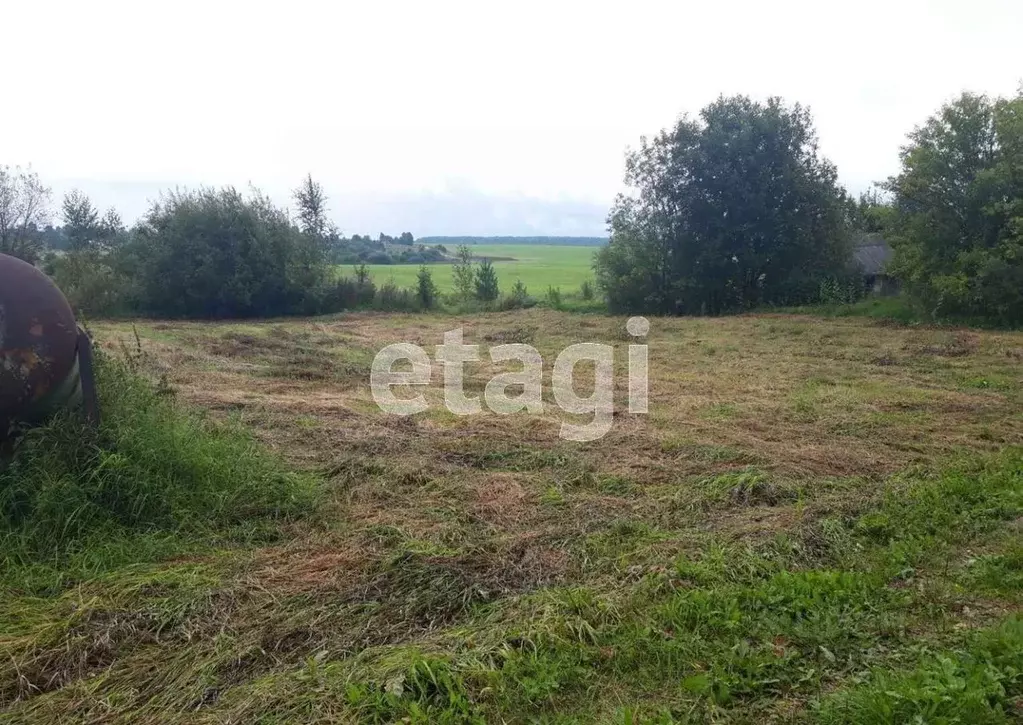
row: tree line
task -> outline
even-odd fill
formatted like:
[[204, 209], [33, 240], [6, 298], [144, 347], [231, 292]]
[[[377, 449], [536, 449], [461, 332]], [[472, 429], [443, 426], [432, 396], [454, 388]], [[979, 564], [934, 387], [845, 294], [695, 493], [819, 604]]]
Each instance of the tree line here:
[[[719, 314], [765, 307], [854, 300], [867, 292], [853, 255], [856, 240], [866, 234], [883, 236], [894, 252], [885, 272], [901, 281], [905, 296], [925, 318], [962, 317], [1015, 325], [1023, 321], [1023, 93], [1004, 99], [964, 93], [910, 132], [900, 155], [900, 172], [855, 199], [839, 184], [836, 167], [821, 155], [810, 110], [775, 97], [761, 103], [744, 96], [720, 97], [694, 117], [686, 116], [627, 154], [625, 181], [632, 189], [617, 198], [608, 216], [610, 240], [595, 253], [596, 292], [588, 285], [583, 299], [601, 294], [612, 313]], [[256, 190], [245, 196], [233, 188], [169, 192], [129, 230], [113, 208], [101, 213], [86, 196], [74, 191], [62, 199], [60, 227], [49, 225], [50, 191], [33, 172], [0, 166], [0, 251], [40, 264], [53, 276], [78, 308], [92, 314], [126, 313], [181, 317], [235, 317], [325, 313], [362, 306], [390, 309], [431, 308], [441, 298], [425, 265], [414, 289], [376, 288], [366, 271], [365, 263], [426, 263], [452, 260], [447, 247], [416, 244], [412, 234], [343, 237], [328, 217], [328, 200], [321, 186], [309, 176], [294, 190], [295, 215]], [[464, 244], [454, 256], [455, 291], [448, 301], [458, 306], [512, 307], [537, 303], [520, 282], [502, 298], [491, 263], [474, 264]], [[545, 302], [560, 307], [560, 290], [547, 290]], [[353, 276], [338, 275], [338, 264], [355, 265]]]
[[619, 196], [609, 216], [610, 242], [596, 257], [597, 281], [612, 311], [672, 314], [718, 314], [770, 305], [791, 306], [821, 302], [827, 290], [852, 289], [865, 294], [861, 270], [854, 264], [853, 245], [862, 234], [879, 234], [892, 246], [893, 258], [885, 271], [902, 282], [907, 297], [923, 316], [933, 318], [961, 316], [1015, 325], [1023, 321], [1023, 90], [1014, 97], [993, 99], [965, 92], [911, 132], [900, 154], [901, 171], [854, 200], [838, 183], [835, 166], [820, 154], [811, 115], [805, 107], [773, 98], [761, 104], [743, 96], [722, 97], [705, 107], [696, 118], [687, 116], [628, 154], [626, 181], [633, 191]]
[[[377, 287], [365, 270], [364, 263], [421, 263], [447, 261], [446, 248], [417, 245], [413, 234], [343, 237], [328, 216], [327, 198], [321, 185], [308, 176], [293, 193], [294, 214], [255, 189], [246, 195], [233, 188], [173, 191], [163, 194], [129, 230], [114, 208], [102, 213], [87, 196], [76, 190], [65, 195], [59, 207], [60, 225], [52, 225], [52, 191], [30, 170], [0, 166], [0, 251], [39, 265], [54, 278], [77, 310], [90, 315], [141, 314], [168, 317], [219, 318], [328, 313], [359, 307], [402, 309], [416, 307], [416, 294], [387, 284]], [[360, 273], [348, 277], [337, 272], [340, 264], [363, 265]]]

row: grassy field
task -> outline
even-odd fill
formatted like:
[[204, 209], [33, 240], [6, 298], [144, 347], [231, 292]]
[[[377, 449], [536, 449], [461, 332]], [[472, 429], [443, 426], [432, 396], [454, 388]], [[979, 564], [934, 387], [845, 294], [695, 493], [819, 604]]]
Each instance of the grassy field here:
[[[212, 324], [155, 322], [140, 324], [144, 367], [182, 402], [245, 428], [297, 470], [318, 476], [324, 493], [313, 512], [239, 538], [224, 537], [223, 513], [183, 536], [191, 543], [172, 555], [139, 546], [132, 560], [81, 567], [55, 584], [28, 561], [4, 573], [0, 608], [0, 722], [242, 723], [315, 722], [510, 723], [1019, 722], [1023, 712], [1023, 333], [904, 327], [862, 318], [756, 315], [714, 319], [653, 319], [650, 334], [650, 414], [630, 415], [625, 409], [624, 318], [533, 310], [472, 316], [355, 314], [325, 319]], [[545, 356], [545, 401], [550, 401], [549, 363], [567, 344], [591, 341], [616, 345], [615, 423], [605, 439], [583, 445], [558, 439], [562, 413], [456, 416], [443, 409], [438, 365], [426, 394], [431, 410], [408, 419], [378, 411], [368, 389], [369, 365], [382, 345], [407, 341], [431, 348], [460, 325], [467, 344], [530, 343]], [[94, 330], [110, 354], [135, 345], [132, 325], [106, 322]], [[501, 367], [489, 362], [467, 368], [466, 389], [477, 394]]]
[[[477, 256], [510, 257], [516, 261], [494, 261], [502, 293], [508, 293], [517, 280], [521, 279], [533, 296], [542, 296], [549, 287], [561, 288], [564, 294], [576, 292], [585, 280], [593, 280], [592, 261], [596, 249], [591, 247], [528, 245], [472, 245], [471, 249]], [[410, 287], [415, 286], [419, 265], [367, 265], [373, 279], [378, 285], [390, 280], [400, 287]], [[430, 265], [436, 285], [444, 294], [454, 291], [450, 264]], [[351, 268], [342, 268], [345, 274], [351, 274]]]

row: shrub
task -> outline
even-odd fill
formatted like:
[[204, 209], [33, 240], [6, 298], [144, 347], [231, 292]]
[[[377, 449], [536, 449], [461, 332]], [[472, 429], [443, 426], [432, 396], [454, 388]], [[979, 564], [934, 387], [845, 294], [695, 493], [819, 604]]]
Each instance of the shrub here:
[[819, 301], [824, 304], [851, 304], [857, 302], [865, 296], [867, 290], [862, 277], [858, 275], [849, 275], [844, 277], [830, 276], [821, 281], [819, 287]]
[[549, 286], [545, 297], [547, 305], [554, 309], [558, 309], [562, 308], [563, 300], [560, 288]]
[[504, 297], [499, 304], [499, 309], [505, 311], [515, 309], [523, 309], [535, 306], [537, 301], [529, 295], [526, 287], [521, 280], [517, 280], [510, 294]]
[[479, 264], [475, 272], [475, 296], [479, 301], [487, 303], [498, 299], [500, 293], [499, 288], [497, 274], [492, 264], [488, 259], [484, 259]]
[[45, 270], [61, 290], [77, 314], [89, 316], [111, 316], [129, 311], [135, 302], [138, 290], [130, 275], [126, 274], [116, 258], [105, 252], [93, 248], [52, 256], [46, 261]]
[[323, 246], [315, 237], [303, 234], [290, 222], [287, 212], [274, 206], [268, 199], [257, 192], [247, 199], [230, 187], [219, 191], [208, 189], [191, 192], [174, 192], [152, 206], [135, 233], [134, 252], [141, 295], [140, 303], [145, 312], [159, 316], [202, 318], [268, 316], [307, 311], [316, 304], [307, 298], [317, 296], [330, 275]]
[[702, 110], [698, 118], [686, 117], [628, 155], [626, 180], [638, 193], [620, 195], [610, 215], [611, 239], [596, 255], [597, 280], [613, 312], [656, 312], [672, 314], [714, 314], [766, 304], [792, 304], [797, 298], [813, 296], [821, 279], [845, 267], [850, 259], [846, 198], [838, 185], [836, 167], [820, 156], [810, 113], [798, 104], [789, 106], [776, 97], [762, 104], [745, 97], [722, 97]]
[[427, 310], [432, 309], [436, 306], [438, 295], [438, 291], [432, 277], [430, 270], [425, 266], [421, 266], [417, 275], [417, 294], [419, 302], [423, 309]]
[[902, 171], [887, 184], [895, 199], [892, 271], [899, 276], [910, 296], [936, 318], [951, 316], [982, 317], [1004, 324], [1023, 322], [1023, 91], [1014, 98], [991, 101], [987, 97], [968, 94], [945, 106], [909, 136], [910, 143], [902, 150]]
[[580, 288], [580, 295], [583, 300], [589, 301], [593, 299], [594, 295], [594, 291], [592, 282], [586, 279], [582, 284]]
[[373, 308], [382, 311], [396, 312], [407, 311], [414, 311], [420, 308], [416, 294], [412, 290], [400, 288], [390, 279], [378, 288], [372, 304]]
[[473, 254], [467, 246], [462, 245], [458, 247], [456, 260], [452, 266], [452, 274], [456, 300], [463, 302], [473, 298], [475, 290], [475, 272], [472, 265]]

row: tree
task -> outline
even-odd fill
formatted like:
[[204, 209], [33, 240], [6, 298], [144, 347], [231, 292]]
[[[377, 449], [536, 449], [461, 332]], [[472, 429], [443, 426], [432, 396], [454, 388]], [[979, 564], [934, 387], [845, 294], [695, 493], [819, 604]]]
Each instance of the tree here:
[[413, 235], [409, 232], [403, 232], [398, 239], [398, 243], [409, 246], [413, 245], [415, 240]]
[[313, 180], [310, 173], [299, 187], [293, 191], [293, 197], [298, 207], [299, 228], [305, 233], [317, 238], [325, 238], [331, 230], [331, 224], [327, 215], [327, 202], [325, 193], [321, 185]]
[[702, 110], [698, 119], [683, 117], [673, 129], [663, 131], [652, 141], [642, 140], [640, 148], [628, 155], [626, 181], [637, 193], [618, 197], [609, 216], [611, 240], [596, 256], [597, 281], [614, 311], [640, 311], [679, 314], [713, 314], [765, 304], [789, 304], [807, 301], [817, 293], [820, 279], [847, 269], [850, 255], [844, 192], [838, 187], [835, 166], [818, 156], [817, 141], [809, 112], [797, 104], [790, 107], [775, 97], [762, 104], [741, 96], [719, 99]]
[[62, 204], [62, 214], [64, 225], [64, 232], [68, 240], [69, 248], [73, 251], [85, 250], [94, 244], [100, 234], [99, 211], [93, 206], [89, 197], [77, 190], [73, 190], [64, 196]]
[[478, 300], [485, 302], [490, 302], [496, 300], [500, 294], [497, 275], [492, 263], [487, 259], [483, 259], [479, 264], [475, 271], [475, 295]]
[[433, 280], [430, 270], [423, 264], [419, 269], [417, 276], [417, 296], [422, 307], [427, 310], [435, 308], [438, 295], [438, 290]]
[[857, 200], [850, 200], [850, 226], [857, 232], [868, 234], [883, 234], [890, 233], [892, 229], [896, 210], [890, 198], [882, 194], [877, 188], [873, 188], [869, 191], [861, 193]]
[[456, 297], [463, 301], [471, 299], [475, 293], [475, 271], [473, 267], [473, 253], [466, 245], [460, 245], [457, 250], [456, 259], [452, 266], [452, 273]]
[[0, 253], [16, 256], [30, 262], [35, 262], [43, 246], [41, 230], [49, 222], [49, 204], [52, 190], [43, 185], [36, 173], [16, 167], [0, 166]]
[[125, 238], [127, 231], [120, 215], [115, 208], [110, 206], [99, 223], [99, 238], [105, 245], [114, 246], [121, 242]]
[[180, 192], [173, 192], [153, 205], [134, 233], [136, 240], [127, 251], [139, 260], [138, 276], [144, 312], [162, 316], [198, 318], [268, 316], [292, 313], [315, 313], [318, 309], [317, 296], [330, 279], [331, 269], [326, 262], [322, 244], [311, 235], [301, 233], [290, 221], [287, 211], [277, 207], [256, 190], [248, 199], [232, 188]]
[[896, 199], [893, 271], [902, 279], [909, 294], [932, 315], [956, 314], [982, 316], [1008, 323], [1023, 321], [1023, 90], [1012, 98], [995, 100], [967, 93], [945, 106], [909, 135], [909, 141], [901, 153], [902, 170], [886, 186]]

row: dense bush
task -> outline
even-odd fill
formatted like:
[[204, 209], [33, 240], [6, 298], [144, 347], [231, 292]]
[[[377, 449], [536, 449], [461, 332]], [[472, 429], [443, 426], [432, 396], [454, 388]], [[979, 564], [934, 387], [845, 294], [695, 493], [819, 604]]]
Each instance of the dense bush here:
[[478, 265], [475, 272], [475, 298], [481, 302], [488, 303], [497, 300], [500, 294], [498, 277], [492, 263], [487, 259], [482, 259]]
[[425, 266], [421, 266], [417, 275], [417, 295], [419, 303], [426, 310], [432, 309], [437, 305], [439, 294], [429, 269]]
[[500, 310], [504, 311], [516, 309], [524, 309], [536, 306], [537, 300], [529, 295], [528, 291], [524, 283], [520, 279], [517, 280], [510, 293], [501, 299], [498, 306]]
[[131, 271], [130, 265], [126, 265], [124, 259], [112, 253], [97, 249], [78, 250], [48, 257], [43, 268], [63, 292], [76, 313], [89, 317], [112, 316], [128, 312], [132, 309], [140, 293]]
[[247, 199], [231, 187], [220, 190], [203, 189], [189, 192], [172, 192], [153, 206], [135, 231], [142, 310], [157, 316], [204, 318], [270, 316], [292, 312], [315, 313], [330, 272], [322, 241], [314, 235], [301, 233], [285, 212], [256, 191]]
[[845, 194], [837, 185], [836, 168], [817, 154], [817, 143], [809, 112], [799, 106], [787, 107], [777, 98], [761, 104], [744, 97], [722, 98], [703, 109], [699, 121], [687, 117], [629, 155], [626, 181], [638, 190], [635, 196], [620, 196], [610, 216], [611, 242], [597, 253], [597, 280], [613, 311], [712, 314], [764, 304], [792, 304], [814, 300], [822, 280], [843, 271], [850, 263]]
[[968, 93], [946, 106], [910, 135], [909, 143], [902, 151], [902, 170], [888, 185], [895, 198], [896, 211], [892, 241], [896, 253], [891, 268], [904, 282], [906, 290], [934, 317], [957, 315], [986, 318], [1003, 323], [1023, 322], [1023, 92], [1014, 98], [993, 100]]
[[398, 287], [393, 281], [388, 281], [376, 289], [376, 295], [372, 304], [373, 308], [382, 311], [396, 312], [405, 311], [415, 311], [421, 307], [415, 290]]

